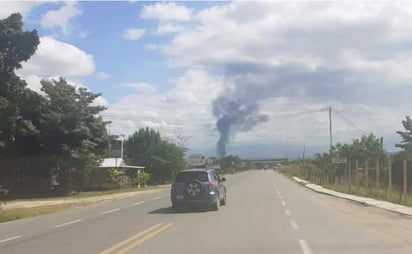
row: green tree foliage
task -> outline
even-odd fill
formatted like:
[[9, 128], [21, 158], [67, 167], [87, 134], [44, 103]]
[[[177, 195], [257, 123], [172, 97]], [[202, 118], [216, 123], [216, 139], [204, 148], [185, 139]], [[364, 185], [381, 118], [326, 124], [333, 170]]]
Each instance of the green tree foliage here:
[[[105, 123], [99, 113], [106, 108], [93, 105], [94, 100], [100, 95], [91, 92], [84, 88], [77, 89], [73, 86], [67, 83], [64, 79], [60, 78], [59, 80], [46, 81], [42, 80], [42, 90], [46, 95], [46, 110], [43, 115], [42, 127], [41, 138], [44, 144], [44, 151], [54, 159], [55, 170], [62, 185], [62, 190], [66, 193], [70, 191], [73, 187], [82, 188], [85, 182], [85, 178], [91, 169], [98, 167], [98, 159], [104, 155], [107, 151], [110, 139], [105, 127]], [[72, 184], [75, 179], [77, 186]]]
[[360, 139], [354, 139], [351, 144], [338, 144], [331, 149], [330, 155], [337, 157], [343, 157], [353, 161], [356, 160], [362, 161], [369, 160], [383, 159], [385, 156], [385, 152], [382, 146], [380, 138], [378, 138], [372, 134], [367, 135], [363, 135]]
[[17, 194], [32, 193], [39, 191], [40, 187], [48, 191], [51, 176], [57, 176], [63, 193], [68, 193], [73, 189], [81, 189], [87, 180], [89, 169], [97, 167], [100, 158], [106, 151], [109, 139], [106, 131], [105, 124], [99, 114], [105, 108], [98, 106], [94, 106], [93, 102], [99, 95], [90, 92], [83, 88], [77, 89], [62, 79], [50, 81], [42, 81], [43, 96], [27, 88], [25, 83], [14, 72], [21, 67], [22, 62], [27, 61], [35, 52], [39, 43], [39, 38], [36, 31], [23, 31], [22, 15], [14, 14], [0, 21], [0, 166], [0, 181], [6, 179], [8, 187], [14, 189]]
[[183, 156], [184, 156], [184, 152], [175, 144], [162, 140], [159, 132], [148, 128], [141, 128], [128, 138], [125, 143], [125, 158], [128, 163], [132, 165], [137, 165], [146, 167], [145, 171], [151, 174], [151, 182], [160, 182], [170, 180], [179, 171], [183, 169], [185, 164]]
[[404, 153], [412, 154], [412, 119], [408, 116], [406, 116], [406, 119], [402, 121], [402, 124], [405, 130], [406, 131], [397, 131], [397, 134], [399, 134], [402, 140], [401, 139], [401, 143], [395, 145], [400, 148], [404, 151]]
[[31, 136], [38, 133], [34, 123], [39, 114], [42, 97], [26, 88], [26, 83], [15, 74], [15, 70], [21, 68], [21, 63], [28, 60], [34, 53], [39, 43], [39, 38], [36, 30], [28, 31], [23, 31], [22, 15], [18, 14], [13, 14], [7, 18], [0, 21], [0, 120], [0, 156], [8, 156], [19, 155], [33, 148], [20, 145], [27, 139], [34, 139]]

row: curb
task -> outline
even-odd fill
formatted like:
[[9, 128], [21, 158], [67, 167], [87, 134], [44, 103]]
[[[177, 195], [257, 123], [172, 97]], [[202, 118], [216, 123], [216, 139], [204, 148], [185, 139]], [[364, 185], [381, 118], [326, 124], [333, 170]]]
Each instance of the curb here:
[[308, 181], [301, 179], [297, 177], [293, 176], [293, 180], [299, 184], [300, 184], [311, 190], [319, 193], [337, 197], [348, 200], [356, 202], [361, 204], [375, 207], [383, 209], [403, 215], [412, 216], [412, 208], [406, 206], [400, 205], [385, 201], [378, 200], [371, 198], [362, 197], [350, 194], [348, 194], [327, 189], [319, 185], [314, 184]]

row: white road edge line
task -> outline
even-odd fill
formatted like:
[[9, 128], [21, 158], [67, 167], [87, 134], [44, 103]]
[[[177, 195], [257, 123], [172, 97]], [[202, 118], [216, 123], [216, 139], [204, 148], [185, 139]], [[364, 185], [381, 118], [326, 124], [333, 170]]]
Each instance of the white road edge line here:
[[65, 223], [54, 226], [54, 228], [57, 228], [65, 226], [76, 223], [82, 221], [82, 219], [78, 219]]
[[105, 214], [115, 212], [120, 210], [120, 208], [116, 208], [116, 209], [109, 210], [99, 213], [101, 214]]
[[279, 199], [283, 200], [282, 199], [284, 198], [280, 195], [278, 195]]
[[283, 201], [281, 202], [283, 206], [286, 206], [286, 203]]
[[157, 200], [162, 198], [164, 196], [158, 196], [156, 197], [155, 197], [151, 200]]
[[291, 215], [291, 212], [290, 211], [286, 209], [285, 212], [286, 215], [289, 216]]
[[144, 201], [140, 201], [142, 202], [138, 202], [131, 205], [131, 207], [132, 207], [145, 203]]
[[298, 225], [297, 224], [294, 220], [290, 220], [290, 221], [292, 228], [296, 229], [294, 230], [298, 229]]
[[312, 254], [312, 252], [309, 246], [309, 245], [306, 240], [302, 239], [299, 239], [299, 243], [304, 254]]
[[18, 236], [11, 237], [6, 239], [0, 240], [0, 243], [2, 243], [13, 240], [18, 239], [24, 236], [20, 235], [16, 235]]

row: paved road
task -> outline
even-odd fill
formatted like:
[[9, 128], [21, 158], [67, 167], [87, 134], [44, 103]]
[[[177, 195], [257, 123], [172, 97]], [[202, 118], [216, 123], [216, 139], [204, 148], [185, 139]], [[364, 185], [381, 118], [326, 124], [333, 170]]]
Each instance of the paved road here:
[[224, 254], [233, 253], [247, 254], [254, 253], [326, 253], [412, 253], [412, 219], [370, 207], [366, 207], [342, 200], [312, 192], [278, 174], [271, 171], [249, 171], [244, 173], [228, 176], [228, 203], [219, 212], [195, 210], [176, 213], [171, 212], [168, 189], [159, 192], [77, 209], [55, 214], [0, 224], [0, 253], [33, 253], [37, 254], [60, 253], [97, 253], [102, 254], [119, 253], [180, 253], [220, 253]]

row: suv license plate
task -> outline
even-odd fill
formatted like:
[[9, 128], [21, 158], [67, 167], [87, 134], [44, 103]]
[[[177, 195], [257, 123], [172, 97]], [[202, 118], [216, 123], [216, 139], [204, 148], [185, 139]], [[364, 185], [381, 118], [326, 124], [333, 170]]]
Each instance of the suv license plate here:
[[184, 198], [184, 196], [182, 195], [176, 195], [176, 199], [179, 200], [185, 199]]

